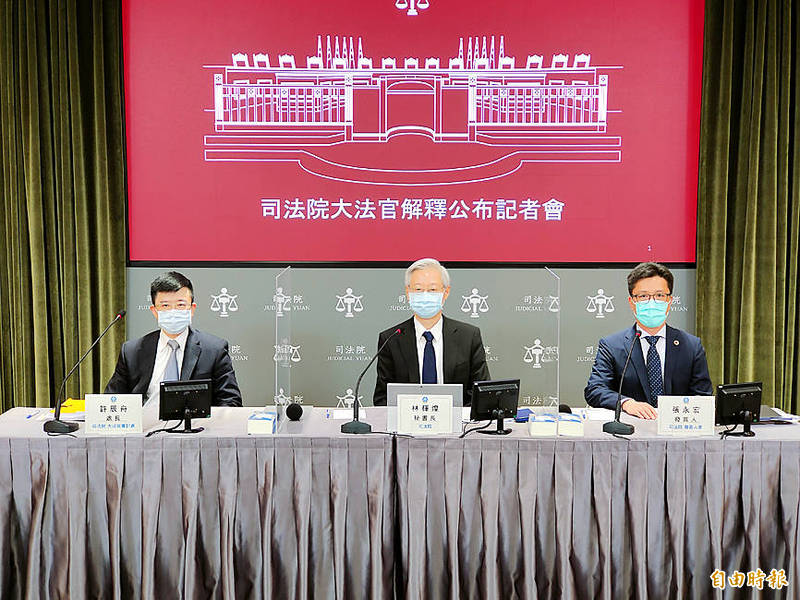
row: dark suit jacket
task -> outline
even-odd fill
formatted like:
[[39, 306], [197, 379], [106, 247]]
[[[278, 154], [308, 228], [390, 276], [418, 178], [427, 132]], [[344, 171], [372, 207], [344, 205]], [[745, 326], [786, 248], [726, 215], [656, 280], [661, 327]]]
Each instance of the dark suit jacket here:
[[[713, 393], [705, 352], [700, 339], [681, 330], [666, 326], [666, 346], [664, 370], [664, 395], [709, 395]], [[621, 374], [630, 345], [635, 337], [636, 325], [601, 339], [590, 377], [584, 391], [585, 399], [590, 406], [615, 409]], [[622, 399], [629, 398], [656, 406], [656, 399], [651, 397], [643, 354], [640, 340], [636, 339], [635, 344], [622, 386]]]
[[[463, 405], [469, 405], [471, 401], [472, 384], [476, 381], [488, 380], [490, 376], [485, 357], [485, 352], [479, 329], [475, 326], [448, 318], [443, 316], [442, 332], [443, 350], [443, 366], [444, 384], [463, 384]], [[378, 334], [378, 349], [399, 327], [403, 331], [394, 337], [383, 350], [378, 358], [377, 377], [373, 400], [374, 405], [387, 405], [386, 383], [420, 383], [420, 377], [414, 317]]]
[[[183, 356], [180, 380], [199, 379], [211, 379], [213, 388], [213, 405], [242, 406], [241, 395], [228, 351], [228, 343], [221, 338], [190, 328]], [[142, 394], [145, 399], [152, 375], [160, 332], [157, 330], [135, 340], [126, 341], [122, 346], [115, 371], [105, 389], [105, 393], [123, 393]]]

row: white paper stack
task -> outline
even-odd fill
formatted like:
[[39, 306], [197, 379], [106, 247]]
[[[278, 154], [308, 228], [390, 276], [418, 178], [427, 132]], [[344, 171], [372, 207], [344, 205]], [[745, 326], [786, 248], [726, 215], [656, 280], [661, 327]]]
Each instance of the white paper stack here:
[[558, 435], [576, 437], [580, 437], [584, 436], [584, 428], [583, 419], [577, 414], [559, 413], [558, 420]]
[[275, 433], [277, 424], [277, 416], [276, 412], [261, 411], [252, 414], [248, 419], [247, 426], [247, 433], [250, 435], [269, 435]]
[[528, 425], [529, 435], [533, 437], [543, 437], [556, 436], [558, 432], [558, 418], [556, 413], [542, 413], [536, 414], [532, 412], [530, 415]]

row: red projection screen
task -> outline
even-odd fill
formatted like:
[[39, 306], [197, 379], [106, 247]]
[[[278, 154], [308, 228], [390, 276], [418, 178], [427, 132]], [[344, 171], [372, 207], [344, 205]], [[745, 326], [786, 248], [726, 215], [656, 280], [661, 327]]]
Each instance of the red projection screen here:
[[428, 254], [446, 261], [537, 262], [694, 262], [703, 23], [703, 1], [648, 2], [583, 0], [508, 2], [465, 0], [273, 1], [123, 0], [130, 261], [406, 261]]

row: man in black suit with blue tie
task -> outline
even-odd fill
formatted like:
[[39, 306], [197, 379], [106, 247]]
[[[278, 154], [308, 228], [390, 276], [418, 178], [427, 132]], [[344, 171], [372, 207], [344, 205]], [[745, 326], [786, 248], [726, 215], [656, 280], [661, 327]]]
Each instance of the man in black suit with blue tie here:
[[409, 304], [414, 314], [411, 318], [379, 334], [378, 349], [388, 340], [378, 359], [377, 377], [373, 400], [374, 405], [387, 405], [387, 383], [428, 383], [461, 384], [463, 388], [463, 402], [466, 407], [471, 403], [472, 384], [476, 381], [488, 380], [490, 376], [486, 361], [480, 330], [475, 326], [445, 317], [442, 312], [444, 302], [450, 293], [450, 278], [446, 269], [435, 259], [425, 258], [417, 261], [408, 267], [405, 276], [405, 287]]
[[634, 416], [654, 420], [657, 416], [657, 399], [659, 395], [709, 395], [713, 393], [705, 352], [700, 339], [681, 330], [666, 325], [666, 319], [672, 304], [673, 275], [664, 265], [649, 262], [639, 264], [628, 276], [629, 305], [636, 318], [634, 326], [601, 339], [595, 361], [583, 395], [590, 406], [614, 409], [620, 387], [620, 377], [629, 349], [634, 345], [622, 385], [622, 410]]
[[159, 329], [135, 340], [126, 341], [122, 346], [115, 370], [105, 389], [106, 393], [141, 394], [147, 405], [157, 405], [161, 381], [210, 379], [212, 383], [212, 403], [216, 405], [241, 406], [242, 400], [226, 341], [222, 339], [191, 327], [192, 317], [196, 308], [191, 281], [180, 273], [173, 271], [159, 276], [152, 282], [150, 291], [152, 304], [150, 309], [157, 321]]

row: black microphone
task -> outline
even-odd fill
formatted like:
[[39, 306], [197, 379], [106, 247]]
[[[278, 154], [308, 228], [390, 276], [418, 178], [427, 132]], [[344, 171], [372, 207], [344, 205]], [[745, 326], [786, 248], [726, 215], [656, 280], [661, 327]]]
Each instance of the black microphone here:
[[299, 421], [303, 413], [303, 405], [296, 403], [291, 403], [285, 408], [285, 413], [289, 420], [294, 421]]
[[402, 332], [402, 328], [398, 328], [384, 341], [370, 361], [362, 371], [358, 378], [355, 388], [355, 397], [353, 402], [354, 416], [352, 421], [342, 424], [341, 429], [341, 433], [364, 434], [371, 433], [372, 429], [370, 424], [359, 421], [359, 406], [358, 393], [361, 381], [363, 377], [369, 368], [375, 361], [391, 339]]
[[603, 432], [619, 435], [631, 435], [634, 431], [633, 425], [622, 423], [620, 420], [622, 401], [622, 396], [621, 394], [624, 381], [624, 376], [630, 360], [634, 346], [641, 335], [640, 331], [636, 330], [635, 334], [628, 351], [621, 375], [617, 401], [616, 401], [614, 421], [608, 422], [603, 425]]
[[53, 419], [44, 423], [43, 427], [45, 432], [51, 434], [59, 434], [70, 433], [78, 429], [79, 423], [63, 421], [60, 420], [62, 403], [67, 399], [60, 400], [65, 387], [66, 382], [92, 350], [111, 328], [116, 323], [124, 318], [126, 311], [121, 309], [112, 321], [90, 346], [89, 348], [66, 375], [55, 398], [55, 414]]

